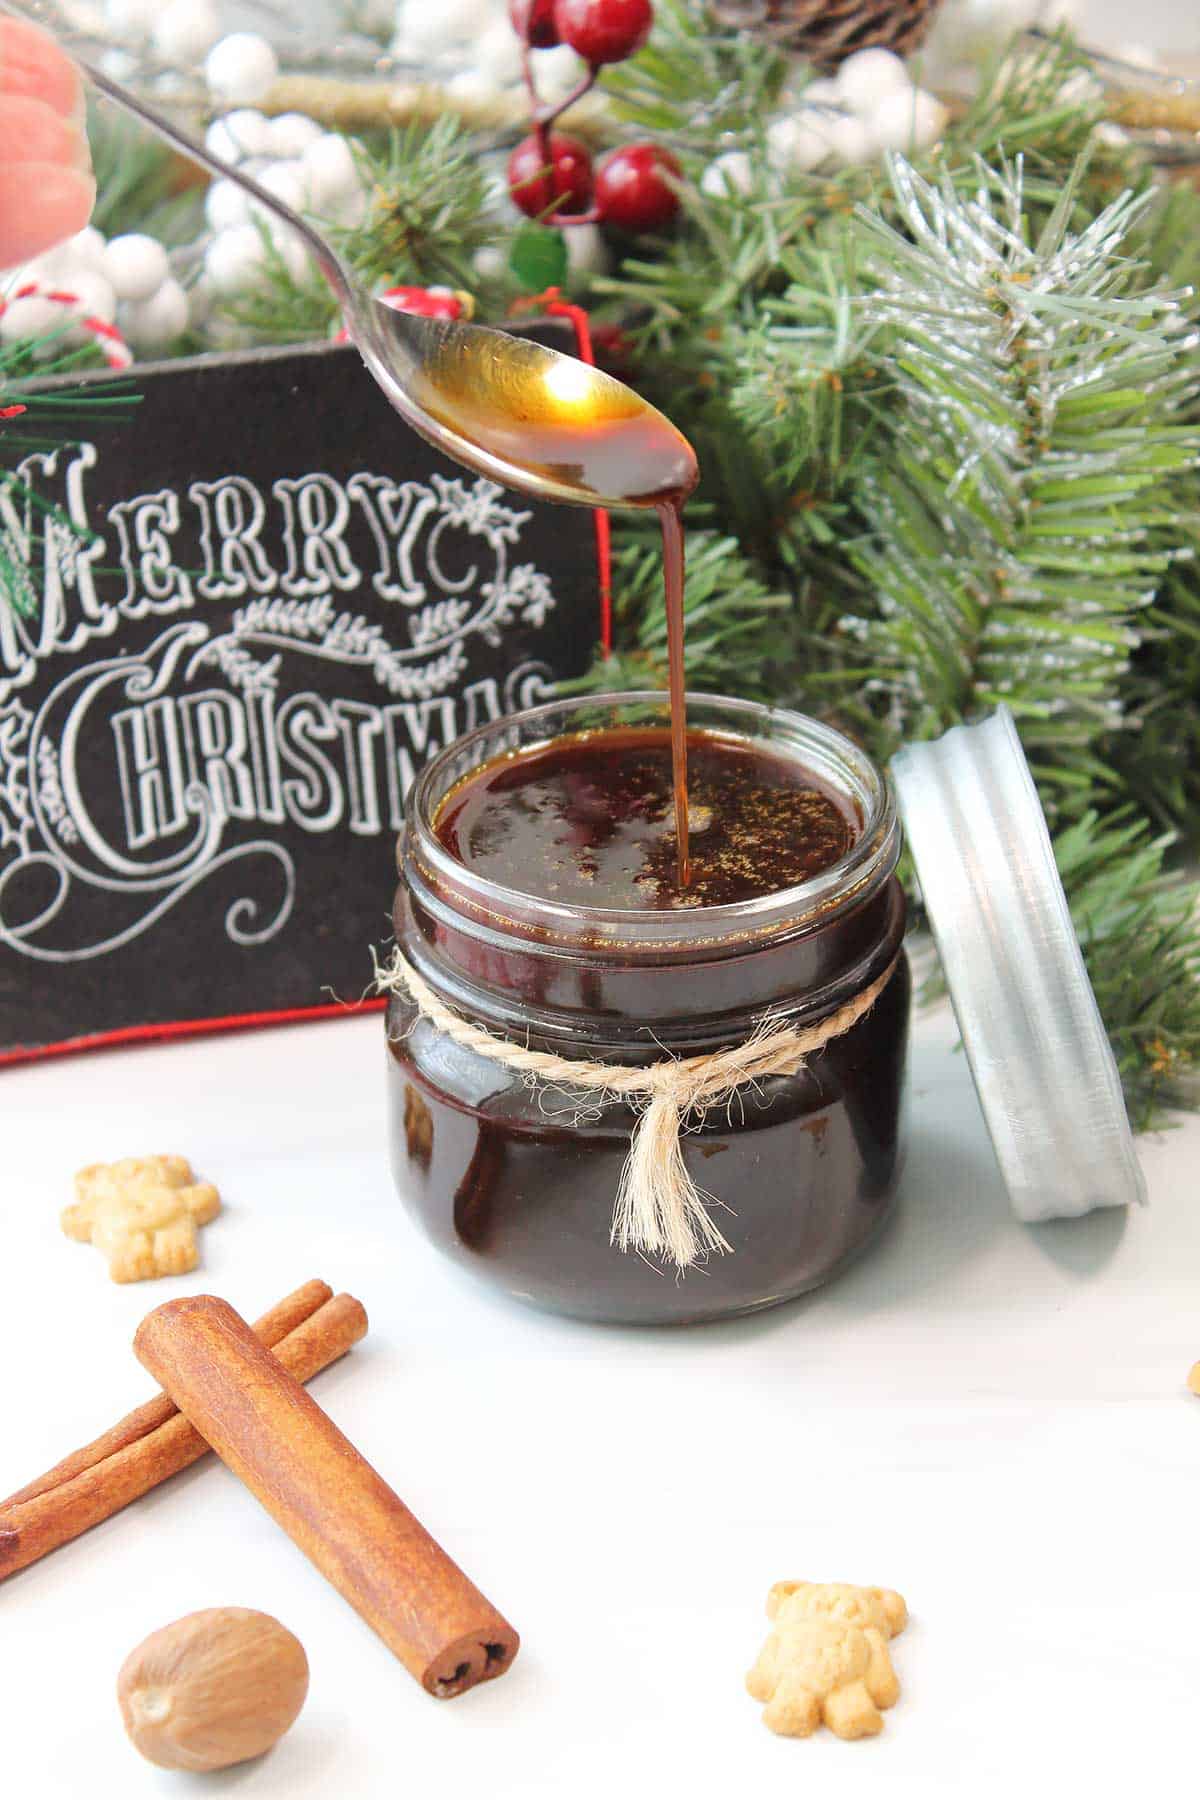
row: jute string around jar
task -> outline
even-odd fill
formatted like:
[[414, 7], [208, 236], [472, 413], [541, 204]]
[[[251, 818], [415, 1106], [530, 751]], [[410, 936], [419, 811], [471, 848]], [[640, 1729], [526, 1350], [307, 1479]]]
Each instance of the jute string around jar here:
[[376, 965], [377, 990], [408, 997], [420, 1013], [456, 1044], [520, 1073], [535, 1090], [563, 1087], [583, 1091], [597, 1104], [622, 1098], [638, 1113], [614, 1206], [611, 1240], [619, 1249], [664, 1258], [685, 1271], [711, 1252], [733, 1251], [707, 1209], [719, 1202], [699, 1188], [685, 1164], [680, 1140], [683, 1130], [698, 1128], [709, 1109], [730, 1102], [738, 1090], [769, 1076], [795, 1076], [809, 1056], [847, 1032], [871, 1010], [891, 979], [898, 958], [870, 986], [812, 1027], [801, 1031], [766, 1014], [743, 1043], [710, 1054], [661, 1060], [640, 1068], [595, 1061], [571, 1059], [530, 1049], [473, 1024], [443, 1002], [396, 947], [387, 966]]

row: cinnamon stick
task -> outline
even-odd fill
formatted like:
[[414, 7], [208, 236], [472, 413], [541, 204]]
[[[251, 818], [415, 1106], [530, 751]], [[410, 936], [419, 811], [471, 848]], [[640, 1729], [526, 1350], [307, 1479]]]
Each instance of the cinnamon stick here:
[[161, 1305], [144, 1320], [134, 1339], [135, 1353], [222, 1458], [299, 1547], [357, 1611], [431, 1695], [445, 1699], [506, 1671], [518, 1651], [518, 1635], [434, 1540], [378, 1474], [225, 1302], [210, 1296], [190, 1296]]
[[[206, 1454], [210, 1446], [183, 1415], [174, 1409], [166, 1422], [58, 1485], [0, 1513], [0, 1582], [111, 1516]], [[262, 1355], [295, 1382], [306, 1381], [343, 1355], [366, 1333], [367, 1319], [360, 1302], [345, 1294], [330, 1298], [277, 1343], [273, 1352], [260, 1345]]]
[[[166, 1394], [161, 1394], [131, 1412], [101, 1436], [63, 1459], [51, 1469], [0, 1502], [0, 1515], [64, 1484], [177, 1416], [178, 1409]], [[269, 1348], [273, 1348], [332, 1297], [332, 1288], [321, 1280], [308, 1281], [261, 1317], [253, 1326], [256, 1336]]]

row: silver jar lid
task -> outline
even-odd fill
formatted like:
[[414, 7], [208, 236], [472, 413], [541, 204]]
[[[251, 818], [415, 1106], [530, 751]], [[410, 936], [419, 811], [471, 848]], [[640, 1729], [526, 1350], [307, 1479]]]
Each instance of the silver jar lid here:
[[1003, 706], [976, 725], [954, 727], [938, 740], [911, 745], [896, 755], [891, 766], [909, 845], [979, 1099], [1013, 1208], [1021, 1219], [1032, 1222], [1145, 1200], [1145, 1185], [1135, 1151], [1114, 1056], [1086, 973], [1036, 789], [1009, 710]]

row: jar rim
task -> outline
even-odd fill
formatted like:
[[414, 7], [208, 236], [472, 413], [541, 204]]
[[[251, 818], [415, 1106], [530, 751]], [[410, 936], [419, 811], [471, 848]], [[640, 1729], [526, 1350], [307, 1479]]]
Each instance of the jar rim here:
[[[892, 786], [882, 770], [845, 733], [791, 709], [744, 699], [698, 693], [687, 694], [688, 727], [767, 744], [774, 754], [788, 753], [858, 807], [861, 822], [853, 843], [841, 858], [805, 881], [750, 900], [690, 908], [621, 909], [564, 904], [491, 881], [445, 850], [434, 830], [436, 812], [454, 783], [505, 750], [533, 749], [571, 732], [616, 729], [619, 711], [654, 712], [669, 720], [669, 696], [658, 689], [569, 696], [490, 721], [448, 744], [424, 766], [410, 793], [400, 851], [445, 896], [446, 889], [484, 925], [533, 934], [547, 943], [660, 949], [714, 947], [800, 927], [873, 890], [892, 874], [899, 856], [900, 832]], [[610, 715], [603, 723], [577, 723], [598, 713]]]

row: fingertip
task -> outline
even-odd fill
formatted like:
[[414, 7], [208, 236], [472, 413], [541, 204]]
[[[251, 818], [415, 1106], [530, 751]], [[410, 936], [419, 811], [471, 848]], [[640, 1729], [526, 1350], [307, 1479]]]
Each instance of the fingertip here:
[[0, 93], [0, 167], [26, 162], [49, 163], [86, 170], [90, 169], [90, 156], [86, 135], [43, 101]]
[[97, 184], [89, 172], [52, 163], [28, 162], [0, 167], [0, 269], [18, 265], [76, 234], [88, 223], [95, 201]]
[[76, 66], [48, 33], [27, 21], [5, 17], [0, 19], [0, 93], [27, 97], [42, 101], [62, 116], [77, 121], [82, 119], [84, 100], [82, 77]]

